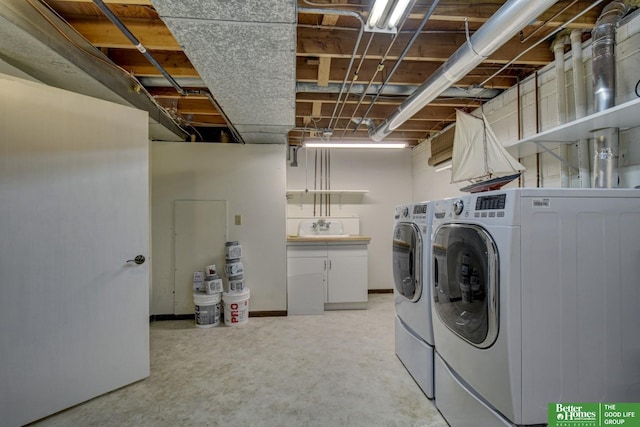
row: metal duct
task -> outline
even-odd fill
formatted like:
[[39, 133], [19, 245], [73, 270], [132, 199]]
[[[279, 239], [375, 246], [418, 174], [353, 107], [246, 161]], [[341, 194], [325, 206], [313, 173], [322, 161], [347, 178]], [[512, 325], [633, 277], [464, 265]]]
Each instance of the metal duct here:
[[287, 143], [287, 132], [295, 126], [296, 28], [296, 2], [292, 0], [230, 0], [222, 1], [200, 0], [150, 0], [170, 30], [235, 128], [246, 143]]
[[[572, 54], [574, 91], [574, 95], [576, 114], [576, 119], [586, 116], [586, 91], [584, 82], [585, 78], [582, 47], [582, 30], [576, 29], [570, 33]], [[578, 169], [580, 188], [590, 188], [590, 175], [588, 142], [586, 138], [582, 138], [577, 142], [578, 150]]]
[[541, 0], [537, 1], [523, 0], [509, 0], [462, 46], [434, 73], [390, 116], [369, 134], [374, 141], [380, 141], [436, 98], [446, 89], [455, 83], [472, 70], [533, 20], [554, 4], [558, 0]]
[[[566, 35], [560, 34], [556, 39], [553, 45], [553, 49], [555, 61], [555, 69], [557, 93], [557, 100], [559, 124], [566, 123], [567, 110], [566, 103], [565, 63], [564, 58], [564, 49], [566, 42]], [[561, 159], [561, 187], [566, 188], [570, 186], [569, 168], [568, 159], [568, 145], [562, 144], [559, 149], [559, 155]]]
[[[367, 95], [374, 96], [379, 93], [383, 96], [388, 96], [409, 95], [416, 91], [419, 87], [415, 85], [388, 85], [384, 86], [377, 84], [365, 85], [367, 84], [353, 84], [350, 93], [355, 94], [361, 94], [367, 89]], [[439, 96], [454, 98], [491, 99], [500, 94], [503, 90], [497, 89], [474, 88], [464, 89], [456, 87], [451, 87], [442, 92]], [[320, 86], [316, 83], [302, 82], [297, 82], [296, 87], [296, 93], [340, 93], [343, 84], [331, 83], [326, 86]]]
[[[615, 76], [616, 72], [615, 63], [615, 34], [617, 22], [631, 9], [623, 1], [614, 0], [604, 8], [592, 32], [592, 77], [594, 96], [594, 113], [601, 112], [615, 105]], [[618, 185], [618, 128], [606, 128], [594, 132], [595, 153], [593, 166], [594, 178], [594, 188], [612, 188]]]

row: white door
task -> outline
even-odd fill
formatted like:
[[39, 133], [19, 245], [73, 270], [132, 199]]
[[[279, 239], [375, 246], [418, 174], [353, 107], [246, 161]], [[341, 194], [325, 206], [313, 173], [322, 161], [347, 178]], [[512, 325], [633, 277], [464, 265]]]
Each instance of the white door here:
[[327, 291], [326, 288], [327, 256], [323, 257], [289, 257], [287, 263], [287, 314], [291, 315], [302, 314], [323, 314]]
[[11, 426], [24, 424], [149, 376], [149, 261], [139, 264], [127, 261], [139, 255], [149, 257], [148, 118], [144, 112], [42, 85], [6, 78], [0, 75], [0, 243], [0, 412], [3, 425]]
[[351, 249], [329, 248], [328, 252], [329, 257], [327, 303], [367, 302], [368, 297], [368, 261], [366, 249]]

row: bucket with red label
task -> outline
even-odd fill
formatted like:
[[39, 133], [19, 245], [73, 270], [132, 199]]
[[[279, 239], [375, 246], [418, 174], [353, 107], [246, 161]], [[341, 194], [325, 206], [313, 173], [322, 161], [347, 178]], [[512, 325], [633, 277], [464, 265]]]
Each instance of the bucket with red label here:
[[246, 324], [249, 318], [249, 309], [250, 289], [245, 289], [241, 292], [223, 293], [222, 299], [224, 304], [224, 322], [226, 326], [240, 326]]

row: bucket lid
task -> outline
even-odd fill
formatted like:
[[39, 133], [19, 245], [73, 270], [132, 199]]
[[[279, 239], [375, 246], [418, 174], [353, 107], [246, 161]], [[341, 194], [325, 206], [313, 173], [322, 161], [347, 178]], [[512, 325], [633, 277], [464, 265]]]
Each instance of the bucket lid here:
[[246, 288], [242, 291], [238, 292], [224, 292], [222, 298], [226, 300], [241, 299], [249, 298], [250, 296], [250, 289]]
[[211, 294], [199, 293], [194, 292], [193, 295], [194, 299], [194, 303], [199, 305], [216, 304], [220, 302], [222, 294], [221, 292]]

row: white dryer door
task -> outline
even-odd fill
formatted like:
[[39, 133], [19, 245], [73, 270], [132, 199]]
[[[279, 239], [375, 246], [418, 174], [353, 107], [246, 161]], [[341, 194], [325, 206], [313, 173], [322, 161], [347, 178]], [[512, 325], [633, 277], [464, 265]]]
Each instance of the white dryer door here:
[[420, 299], [422, 292], [422, 240], [419, 229], [415, 224], [409, 223], [398, 223], [394, 229], [393, 242], [393, 272], [396, 291], [410, 301], [414, 302]]
[[498, 310], [497, 306], [498, 288], [498, 254], [495, 243], [489, 234], [481, 227], [469, 224], [447, 224], [438, 228], [434, 234], [432, 251], [433, 255], [432, 286], [435, 310], [442, 322], [452, 331], [466, 341], [479, 348], [488, 348], [494, 343], [498, 333]]

